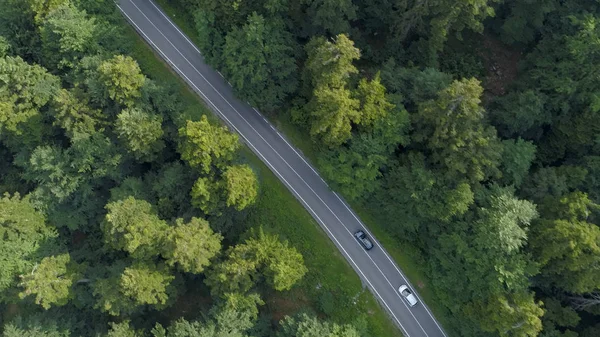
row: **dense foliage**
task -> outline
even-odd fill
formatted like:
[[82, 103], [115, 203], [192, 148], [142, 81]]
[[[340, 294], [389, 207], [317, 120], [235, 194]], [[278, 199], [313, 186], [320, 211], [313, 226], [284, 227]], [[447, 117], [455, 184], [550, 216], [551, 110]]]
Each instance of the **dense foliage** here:
[[[600, 278], [600, 192], [600, 106], [597, 101], [600, 82], [597, 75], [600, 9], [595, 1], [462, 0], [458, 1], [353, 0], [253, 1], [178, 0], [175, 5], [192, 14], [199, 45], [212, 65], [225, 71], [236, 91], [273, 118], [295, 125], [307, 151], [336, 189], [375, 219], [396, 242], [418, 247], [435, 297], [449, 332], [463, 336], [598, 336]], [[254, 89], [265, 93], [258, 100]], [[297, 66], [274, 67], [285, 63]]]
[[[261, 307], [269, 293], [291, 290], [308, 272], [299, 250], [275, 234], [249, 230], [244, 218], [257, 200], [260, 188], [255, 166], [241, 153], [238, 137], [199, 111], [190, 112], [171, 80], [158, 82], [145, 75], [132, 53], [137, 40], [111, 0], [9, 0], [0, 2], [0, 255], [0, 333], [4, 336], [212, 336], [266, 336], [280, 329], [277, 320], [264, 328]], [[290, 40], [285, 36], [264, 42], [275, 47], [267, 57], [268, 69], [293, 69], [293, 50], [281, 45]], [[181, 308], [168, 315], [186, 293], [190, 284], [200, 289], [208, 306], [183, 319]], [[318, 327], [330, 325], [311, 314], [298, 319]], [[297, 87], [293, 84], [287, 90], [271, 86], [274, 97], [282, 98]], [[347, 330], [356, 335], [356, 330], [348, 325]], [[279, 60], [288, 54], [288, 63]], [[241, 48], [232, 43], [228, 48]]]
[[[221, 70], [241, 96], [272, 117], [292, 124], [310, 144], [306, 149], [326, 179], [352, 203], [367, 210], [397, 244], [417, 247], [434, 299], [436, 312], [452, 336], [593, 337], [600, 335], [600, 115], [598, 75], [600, 10], [596, 1], [464, 0], [455, 1], [359, 0], [243, 1], [225, 0], [172, 0], [195, 28], [195, 39], [207, 62]], [[123, 39], [124, 24], [111, 0], [3, 0], [0, 4], [0, 214], [0, 303], [6, 311], [3, 336], [59, 336], [82, 335], [132, 336], [367, 336], [360, 322], [326, 322], [306, 312], [271, 323], [262, 316], [266, 294], [290, 289], [307, 274], [303, 256], [290, 244], [262, 230], [248, 231], [243, 221], [261, 189], [253, 166], [244, 160], [237, 137], [208, 118], [189, 111], [172, 88], [146, 76], [130, 53], [131, 44]], [[157, 322], [155, 316], [172, 308], [191, 281], [201, 284], [211, 302], [203, 314]], [[328, 296], [323, 295], [317, 311], [326, 314], [333, 310]]]

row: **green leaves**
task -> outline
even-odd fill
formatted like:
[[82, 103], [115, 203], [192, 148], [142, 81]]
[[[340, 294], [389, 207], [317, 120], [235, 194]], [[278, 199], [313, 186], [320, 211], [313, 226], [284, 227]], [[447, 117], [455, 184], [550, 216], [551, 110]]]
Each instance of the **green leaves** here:
[[361, 103], [360, 109], [361, 113], [360, 119], [358, 123], [367, 127], [372, 127], [375, 122], [380, 119], [386, 117], [395, 106], [386, 99], [386, 88], [381, 83], [380, 73], [378, 72], [372, 80], [368, 82], [365, 78], [360, 80], [357, 90], [357, 96]]
[[2, 57], [0, 61], [0, 138], [16, 150], [23, 145], [31, 147], [40, 144], [44, 132], [42, 124], [42, 111], [52, 99], [59, 89], [59, 79], [49, 73], [42, 67], [28, 64], [19, 57]]
[[88, 19], [85, 12], [78, 10], [73, 4], [66, 2], [48, 13], [45, 17], [40, 27], [43, 55], [43, 63], [55, 69], [73, 68], [79, 60], [85, 55], [90, 53], [90, 49], [95, 47], [93, 39], [96, 29], [94, 19]]
[[99, 79], [106, 89], [110, 98], [120, 105], [131, 107], [136, 99], [141, 97], [140, 89], [144, 84], [146, 80], [145, 76], [141, 72], [139, 66], [135, 60], [128, 56], [117, 55], [112, 58], [101, 63], [98, 67]]
[[484, 123], [484, 111], [480, 104], [480, 98], [483, 90], [477, 79], [454, 81], [450, 86], [439, 93], [438, 99], [428, 101], [420, 105], [415, 124], [417, 130], [413, 135], [414, 140], [424, 144], [431, 153], [431, 160], [437, 165], [446, 169], [448, 175], [458, 178], [462, 177], [474, 182], [480, 181], [498, 172], [496, 168], [500, 159], [500, 144], [496, 138], [495, 131]]
[[225, 127], [211, 125], [204, 114], [200, 121], [196, 122], [188, 120], [185, 126], [179, 129], [179, 134], [182, 138], [179, 148], [182, 158], [191, 166], [199, 169], [205, 173], [210, 173], [213, 167], [223, 169], [226, 163], [232, 159], [235, 152], [239, 147], [238, 136], [229, 132]]
[[183, 271], [196, 274], [203, 272], [204, 268], [210, 264], [210, 260], [221, 250], [221, 244], [222, 236], [213, 232], [206, 220], [194, 217], [188, 223], [184, 223], [182, 219], [177, 219], [176, 226], [171, 228], [167, 236], [162, 255], [167, 260], [167, 264], [171, 266], [176, 266]]
[[96, 307], [101, 310], [115, 316], [132, 313], [141, 306], [149, 305], [157, 309], [162, 309], [167, 306], [167, 302], [174, 294], [174, 289], [171, 283], [175, 278], [162, 266], [157, 266], [148, 262], [137, 262], [132, 265], [125, 267], [118, 265], [113, 266], [109, 277], [95, 281], [93, 285], [93, 292], [98, 300]]
[[137, 200], [132, 197], [126, 199], [117, 201], [110, 203], [106, 206], [108, 213], [102, 227], [104, 233], [105, 243], [114, 249], [126, 251], [133, 257], [139, 259], [148, 259], [158, 255], [161, 250], [168, 226], [164, 221], [158, 218], [151, 204], [142, 200]]
[[295, 317], [286, 316], [280, 323], [281, 325], [280, 331], [277, 333], [277, 337], [311, 337], [316, 336], [345, 337], [359, 337], [360, 335], [355, 329], [355, 328], [349, 325], [338, 325], [337, 323], [325, 322], [321, 322], [316, 317], [305, 314], [300, 314]]
[[46, 225], [44, 216], [34, 209], [28, 197], [22, 198], [17, 194], [12, 196], [5, 194], [0, 200], [0, 255], [4, 257], [0, 262], [0, 299], [4, 299], [6, 290], [13, 288], [17, 285], [17, 275], [30, 272], [34, 265], [33, 258], [38, 251], [41, 245], [57, 236], [56, 232], [51, 228]]
[[305, 47], [308, 57], [304, 68], [303, 79], [306, 83], [310, 83], [314, 89], [324, 86], [328, 86], [334, 88], [341, 88], [345, 86], [350, 75], [358, 72], [357, 68], [352, 63], [360, 58], [360, 50], [354, 46], [354, 42], [349, 39], [345, 34], [339, 34], [331, 42], [323, 37], [314, 37]]
[[43, 258], [40, 263], [35, 265], [31, 271], [21, 276], [21, 281], [20, 285], [26, 289], [18, 295], [23, 298], [34, 293], [36, 304], [41, 305], [44, 309], [48, 309], [52, 306], [60, 306], [65, 305], [72, 296], [72, 288], [74, 284], [82, 275], [77, 271], [78, 267], [72, 262], [69, 254], [60, 254], [62, 255], [47, 257]]
[[248, 165], [237, 165], [233, 166], [229, 166], [223, 174], [225, 184], [226, 196], [226, 205], [229, 207], [233, 207], [238, 211], [242, 210], [255, 202], [258, 194], [258, 182], [256, 176], [252, 170]]
[[289, 247], [287, 242], [280, 242], [277, 236], [266, 234], [261, 230], [257, 236], [249, 238], [243, 243], [229, 249], [226, 260], [216, 265], [209, 273], [205, 283], [210, 286], [213, 294], [221, 295], [234, 292], [246, 293], [253, 287], [261, 275], [265, 276], [269, 284], [275, 289], [280, 291], [289, 289], [304, 276], [307, 271], [302, 257], [295, 248]]
[[129, 267], [125, 268], [120, 278], [120, 285], [122, 294], [134, 300], [137, 305], [155, 305], [160, 306], [166, 304], [168, 298], [167, 289], [171, 281], [174, 281], [174, 276], [172, 276], [164, 270], [153, 265], [141, 263], [137, 263]]
[[293, 46], [293, 37], [286, 29], [283, 23], [277, 20], [266, 20], [260, 15], [254, 13], [248, 17], [248, 23], [240, 28], [236, 28], [227, 34], [223, 52], [224, 56], [224, 70], [228, 78], [240, 95], [254, 105], [268, 111], [272, 111], [280, 107], [289, 95], [295, 91], [297, 86], [297, 68], [294, 57], [295, 53]]
[[162, 139], [163, 135], [163, 131], [161, 127], [162, 117], [145, 112], [138, 108], [125, 109], [117, 116], [117, 120], [115, 124], [116, 132], [120, 139], [137, 160], [146, 161], [151, 162], [164, 147]]
[[336, 147], [348, 140], [351, 136], [352, 123], [357, 123], [360, 119], [360, 114], [357, 109], [359, 108], [359, 101], [351, 97], [351, 92], [344, 88], [338, 88], [320, 87], [313, 92], [313, 99], [307, 106], [313, 119], [310, 131], [312, 137], [320, 140], [325, 144], [331, 147]]
[[580, 294], [597, 290], [600, 285], [600, 272], [594, 266], [600, 262], [600, 227], [592, 223], [586, 222], [593, 209], [597, 210], [598, 206], [589, 200], [585, 194], [580, 192], [575, 192], [564, 197], [557, 201], [551, 202], [546, 207], [552, 210], [544, 214], [547, 218], [535, 223], [533, 235], [530, 241], [532, 252], [541, 265], [542, 286], [557, 288], [572, 293]]

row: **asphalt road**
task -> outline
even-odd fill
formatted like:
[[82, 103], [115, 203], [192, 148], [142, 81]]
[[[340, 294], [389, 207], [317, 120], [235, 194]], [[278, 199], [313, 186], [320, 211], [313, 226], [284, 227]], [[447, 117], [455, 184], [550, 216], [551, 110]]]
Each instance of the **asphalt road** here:
[[[349, 207], [336, 193], [332, 192], [316, 171], [299, 153], [256, 109], [236, 98], [230, 85], [219, 73], [206, 65], [200, 52], [155, 3], [149, 0], [117, 0], [117, 5], [128, 20], [142, 36], [190, 86], [227, 125], [239, 134], [244, 142], [276, 175], [314, 217], [389, 315], [406, 337], [446, 337], [444, 332], [429, 310], [419, 298], [419, 303], [414, 307], [410, 308], [397, 292], [399, 285], [406, 284], [415, 291], [406, 278], [377, 240], [373, 236]], [[352, 235], [358, 230], [364, 230], [374, 242], [375, 247], [367, 253]]]

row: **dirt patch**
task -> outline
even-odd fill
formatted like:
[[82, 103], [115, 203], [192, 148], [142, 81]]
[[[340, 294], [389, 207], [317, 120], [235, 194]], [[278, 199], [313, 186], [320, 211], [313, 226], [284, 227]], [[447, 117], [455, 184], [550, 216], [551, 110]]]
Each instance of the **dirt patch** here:
[[310, 303], [307, 298], [303, 295], [299, 293], [295, 293], [293, 294], [279, 294], [270, 297], [265, 301], [267, 309], [271, 315], [274, 322], [278, 322], [286, 316], [291, 316], [297, 313], [303, 308], [309, 307]]
[[487, 94], [494, 96], [500, 96], [505, 94], [508, 87], [517, 77], [518, 73], [518, 64], [523, 55], [522, 51], [514, 49], [491, 36], [484, 35], [482, 39], [482, 47], [479, 52], [484, 61], [484, 65], [486, 69], [486, 75], [483, 81], [483, 85]]
[[72, 234], [71, 238], [71, 242], [73, 246], [79, 247], [84, 242], [88, 235], [83, 232], [79, 231], [74, 231]]

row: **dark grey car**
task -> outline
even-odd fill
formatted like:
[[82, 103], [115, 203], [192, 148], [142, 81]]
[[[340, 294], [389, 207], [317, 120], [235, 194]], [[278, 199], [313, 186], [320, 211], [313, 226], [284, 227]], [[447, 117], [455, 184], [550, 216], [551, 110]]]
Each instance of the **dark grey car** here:
[[362, 230], [356, 231], [354, 235], [361, 245], [367, 250], [371, 250], [373, 247], [374, 246], [370, 239], [367, 236]]

